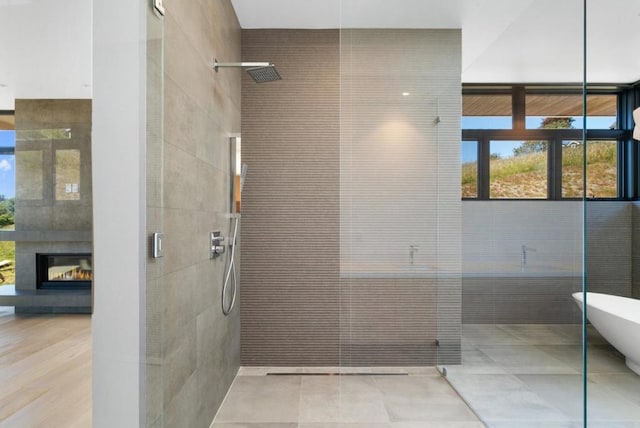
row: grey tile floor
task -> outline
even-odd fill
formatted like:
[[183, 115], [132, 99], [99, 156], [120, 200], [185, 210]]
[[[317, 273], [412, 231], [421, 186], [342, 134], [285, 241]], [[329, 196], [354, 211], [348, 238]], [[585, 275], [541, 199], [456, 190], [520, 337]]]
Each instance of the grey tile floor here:
[[[434, 368], [242, 368], [230, 390], [212, 426], [219, 428], [481, 428], [486, 425], [491, 428], [581, 428], [583, 399], [581, 327], [573, 325], [463, 325], [462, 365], [446, 366], [448, 384]], [[625, 366], [623, 357], [591, 327], [588, 332], [588, 426], [595, 428], [640, 428], [640, 377]], [[328, 373], [360, 373], [353, 376], [319, 376], [309, 375], [323, 370]], [[294, 373], [287, 375], [265, 375], [274, 372]], [[465, 400], [482, 420], [477, 418], [460, 396]], [[392, 375], [388, 373], [408, 373], [408, 375]]]
[[[581, 327], [573, 325], [463, 325], [462, 365], [446, 367], [448, 381], [490, 428], [549, 428], [582, 427], [583, 393]], [[588, 337], [587, 368], [588, 426], [598, 428], [640, 428], [640, 377], [625, 366], [623, 357], [590, 327]]]
[[264, 375], [277, 369], [249, 369], [243, 368], [236, 378], [212, 425], [215, 428], [422, 428], [483, 428], [484, 426], [447, 382], [434, 368], [407, 369], [408, 375], [378, 374], [374, 373], [397, 373], [399, 369], [363, 369], [356, 375], [305, 375], [304, 372], [353, 372], [359, 370], [342, 368], [311, 369], [291, 368], [283, 370], [294, 375]]

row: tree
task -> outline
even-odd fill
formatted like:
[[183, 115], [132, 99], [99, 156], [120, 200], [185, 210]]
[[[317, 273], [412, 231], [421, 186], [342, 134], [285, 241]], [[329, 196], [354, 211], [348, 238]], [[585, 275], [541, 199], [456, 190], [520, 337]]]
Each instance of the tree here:
[[14, 224], [15, 204], [14, 205], [15, 199], [11, 198], [12, 199], [5, 199], [0, 202], [0, 227], [3, 227]]
[[0, 203], [0, 207], [5, 207], [13, 216], [15, 213], [15, 198], [12, 198], [8, 199], [3, 199]]
[[[573, 124], [575, 119], [571, 117], [547, 117], [542, 120], [538, 129], [574, 129]], [[533, 141], [531, 140], [523, 142], [523, 144], [513, 150], [515, 156], [534, 153], [545, 152], [547, 145], [546, 141]]]
[[573, 122], [576, 120], [572, 117], [547, 117], [542, 120], [539, 129], [574, 129]]
[[525, 155], [534, 153], [543, 152], [545, 151], [547, 146], [545, 141], [534, 141], [530, 140], [524, 142], [519, 146], [513, 149], [514, 155], [515, 156]]

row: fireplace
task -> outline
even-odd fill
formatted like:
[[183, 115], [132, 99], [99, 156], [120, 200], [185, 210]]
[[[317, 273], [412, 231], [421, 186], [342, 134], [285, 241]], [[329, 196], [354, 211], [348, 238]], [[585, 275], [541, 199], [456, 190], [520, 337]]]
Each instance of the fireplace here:
[[92, 278], [92, 255], [89, 253], [68, 253], [46, 254], [36, 253], [37, 289], [82, 289], [91, 288]]

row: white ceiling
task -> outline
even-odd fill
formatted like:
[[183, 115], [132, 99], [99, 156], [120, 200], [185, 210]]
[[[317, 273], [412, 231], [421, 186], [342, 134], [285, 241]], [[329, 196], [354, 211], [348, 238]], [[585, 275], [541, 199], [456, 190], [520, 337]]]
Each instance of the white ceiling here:
[[[582, 78], [582, 0], [232, 0], [242, 28], [462, 28], [463, 82], [579, 82]], [[15, 98], [91, 98], [91, 85], [92, 13], [90, 0], [0, 0], [0, 109], [13, 109]], [[640, 0], [588, 0], [588, 79], [593, 82], [626, 83], [640, 80], [640, 55], [634, 55], [640, 48]]]
[[91, 0], [0, 0], [0, 109], [13, 110], [15, 98], [90, 98], [92, 93], [91, 88], [91, 47], [92, 43]]
[[[583, 15], [582, 8], [583, 0], [232, 0], [242, 28], [462, 28], [462, 46], [463, 82], [484, 83], [507, 82], [580, 82], [582, 78]], [[640, 56], [633, 56], [640, 48], [640, 0], [588, 0], [588, 78], [590, 82], [609, 83], [629, 83], [640, 79]]]

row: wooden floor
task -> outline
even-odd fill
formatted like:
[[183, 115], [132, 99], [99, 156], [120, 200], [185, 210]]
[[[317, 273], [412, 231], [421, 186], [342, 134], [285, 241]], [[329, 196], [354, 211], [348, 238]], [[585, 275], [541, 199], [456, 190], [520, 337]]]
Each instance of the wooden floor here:
[[68, 428], [91, 427], [91, 319], [89, 315], [15, 315], [12, 308], [0, 307], [0, 428], [64, 427]]

